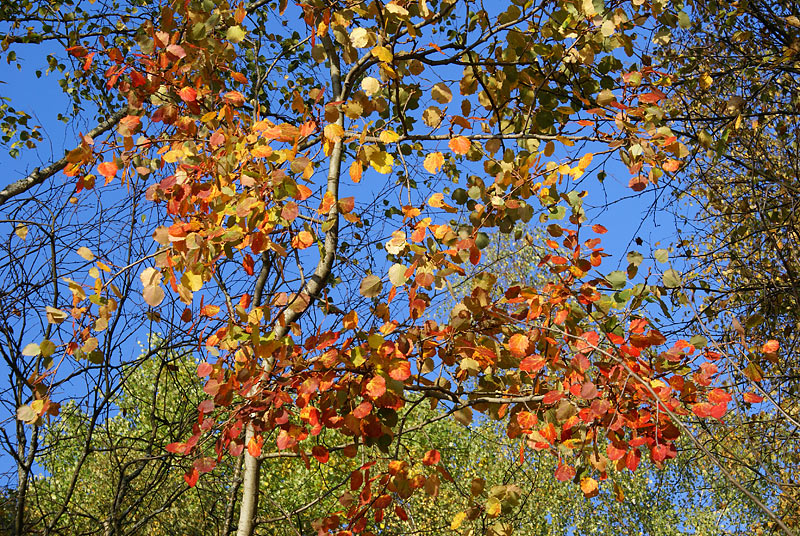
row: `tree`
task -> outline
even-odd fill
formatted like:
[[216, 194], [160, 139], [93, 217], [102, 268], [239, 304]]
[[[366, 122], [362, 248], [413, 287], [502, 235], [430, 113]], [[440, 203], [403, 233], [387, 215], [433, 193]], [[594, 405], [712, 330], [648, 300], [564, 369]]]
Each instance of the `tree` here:
[[[800, 461], [786, 444], [797, 441], [799, 404], [797, 387], [798, 265], [796, 204], [798, 149], [796, 76], [800, 21], [795, 3], [755, 1], [736, 5], [708, 1], [697, 6], [699, 18], [686, 22], [674, 42], [663, 47], [660, 62], [670, 63], [681, 82], [670, 91], [674, 127], [694, 146], [691, 167], [677, 179], [674, 190], [678, 197], [695, 205], [692, 209], [678, 208], [684, 230], [676, 244], [687, 256], [684, 290], [695, 293], [693, 320], [724, 358], [724, 371], [732, 388], [744, 394], [744, 403], [730, 419], [736, 423], [728, 433], [751, 448], [736, 448], [737, 442], [719, 441], [725, 436], [716, 429], [703, 440], [736, 471], [741, 481], [757, 481], [774, 495], [773, 500], [787, 525], [796, 528], [799, 503], [795, 484]], [[772, 351], [759, 352], [750, 341], [754, 338], [764, 340], [773, 339]]]
[[[405, 445], [422, 458], [432, 445], [441, 449], [441, 462], [453, 480], [442, 478], [425, 485], [425, 493], [402, 504], [408, 520], [394, 519], [371, 523], [375, 531], [389, 531], [393, 534], [410, 534], [425, 530], [446, 533], [472, 525], [478, 531], [493, 519], [480, 511], [508, 495], [519, 507], [505, 510], [497, 520], [524, 534], [562, 534], [568, 530], [610, 535], [645, 529], [648, 534], [674, 534], [677, 526], [721, 534], [720, 524], [743, 532], [762, 517], [748, 507], [746, 499], [725, 486], [711, 488], [712, 502], [696, 493], [699, 487], [715, 485], [714, 478], [686, 456], [662, 471], [650, 465], [635, 473], [610, 469], [609, 475], [614, 484], [595, 499], [587, 499], [547, 476], [555, 469], [555, 459], [527, 450], [530, 461], [520, 461], [515, 444], [497, 424], [489, 421], [470, 429], [449, 419], [439, 419]], [[114, 531], [124, 534], [182, 534], [215, 535], [224, 533], [229, 485], [235, 481], [236, 464], [220, 464], [189, 489], [182, 478], [184, 458], [163, 452], [159, 446], [172, 440], [194, 418], [184, 400], [200, 400], [204, 396], [191, 354], [147, 360], [127, 376], [120, 396], [112, 402], [120, 412], [94, 432], [89, 459], [81, 468], [77, 490], [68, 500], [61, 499], [71, 480], [71, 468], [86, 443], [86, 416], [65, 405], [60, 422], [41, 437], [46, 450], [41, 459], [43, 473], [33, 480], [30, 501], [28, 534], [39, 534], [63, 505], [67, 505], [54, 534], [105, 534]], [[313, 518], [331, 509], [349, 488], [350, 474], [360, 464], [335, 452], [325, 465], [314, 461], [310, 472], [299, 457], [266, 460], [260, 491], [269, 500], [259, 508], [259, 524], [271, 534], [305, 533]], [[429, 409], [414, 415], [413, 427], [442, 413]]]
[[[462, 424], [503, 420], [507, 437], [521, 448], [552, 453], [555, 479], [575, 482], [586, 497], [597, 497], [611, 465], [634, 472], [644, 455], [658, 467], [675, 457], [685, 415], [722, 420], [732, 396], [716, 376], [716, 354], [677, 338], [671, 346], [647, 318], [649, 305], [682, 282], [676, 270], [667, 270], [658, 284], [629, 284], [643, 259], [632, 255], [628, 270], [602, 273], [604, 226], [586, 220], [579, 180], [618, 157], [633, 175], [629, 185], [638, 192], [677, 170], [689, 152], [665, 122], [663, 103], [669, 80], [646, 53], [643, 32], [667, 32], [687, 16], [678, 3], [513, 2], [494, 11], [470, 2], [317, 2], [298, 4], [257, 2], [237, 6], [189, 0], [140, 11], [135, 3], [123, 6], [117, 24], [94, 28], [91, 21], [107, 19], [109, 6], [72, 13], [87, 25], [64, 35], [74, 69], [65, 79], [80, 105], [98, 104], [103, 121], [70, 152], [5, 189], [3, 200], [22, 194], [62, 169], [73, 191], [57, 196], [74, 215], [92, 198], [98, 226], [107, 215], [98, 175], [116, 191], [132, 236], [125, 260], [110, 240], [72, 239], [67, 247], [88, 263], [63, 283], [58, 254], [51, 254], [49, 321], [39, 330], [8, 330], [28, 362], [26, 374], [17, 374], [15, 405], [19, 420], [31, 425], [31, 457], [43, 422], [58, 413], [60, 363], [76, 368], [70, 380], [88, 374], [96, 390], [90, 429], [110, 421], [113, 396], [124, 383], [127, 360], [115, 354], [146, 317], [165, 343], [150, 354], [190, 347], [203, 355], [197, 369], [205, 394], [190, 432], [165, 447], [192, 462], [183, 479], [191, 486], [234, 456], [245, 459], [237, 534], [249, 536], [258, 524], [260, 473], [264, 460], [286, 457], [328, 464], [335, 452], [361, 463], [350, 471], [350, 492], [312, 523], [313, 530], [365, 532], [375, 523], [407, 517], [403, 504], [448, 477], [438, 447], [421, 452], [409, 446], [414, 433], [450, 416]], [[498, 286], [503, 278], [482, 262], [487, 234], [511, 233], [518, 222], [546, 223], [549, 236], [536, 253], [547, 280]], [[483, 516], [485, 530], [505, 534], [512, 526], [497, 518], [511, 514], [519, 501], [513, 484], [504, 481], [502, 489], [452, 523]], [[445, 322], [431, 317], [451, 280], [465, 275], [468, 266], [483, 266]], [[17, 455], [21, 471], [16, 529], [22, 533], [30, 462]], [[731, 477], [731, 481], [786, 533], [792, 532], [753, 492]], [[409, 429], [414, 414], [432, 400], [443, 410]], [[88, 435], [73, 474], [70, 496], [92, 445]], [[26, 240], [27, 225], [15, 216], [16, 240]], [[137, 240], [152, 233], [158, 247]], [[131, 292], [135, 273], [144, 293]], [[125, 531], [111, 518], [109, 534]], [[23, 453], [27, 434], [16, 432]], [[770, 340], [762, 353], [776, 353]]]

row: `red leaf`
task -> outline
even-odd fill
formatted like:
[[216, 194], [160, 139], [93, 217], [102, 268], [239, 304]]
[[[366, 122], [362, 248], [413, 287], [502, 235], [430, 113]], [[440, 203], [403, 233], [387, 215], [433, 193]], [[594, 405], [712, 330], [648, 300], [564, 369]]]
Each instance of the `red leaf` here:
[[199, 472], [193, 468], [192, 470], [184, 475], [184, 479], [189, 487], [194, 487], [198, 480], [199, 476]]
[[524, 358], [520, 364], [520, 370], [527, 372], [532, 373], [536, 372], [542, 369], [546, 363], [546, 360], [540, 356], [537, 355]]
[[428, 466], [437, 464], [441, 460], [441, 456], [438, 450], [430, 450], [423, 456], [423, 464]]
[[216, 464], [216, 459], [209, 457], [204, 457], [197, 460], [193, 463], [193, 467], [197, 470], [198, 473], [205, 473], [209, 472], [213, 470]]
[[319, 445], [312, 447], [312, 454], [317, 461], [322, 464], [326, 463], [329, 459], [329, 452], [324, 446]]
[[693, 404], [691, 408], [693, 413], [700, 418], [705, 418], [711, 416], [711, 411], [713, 407], [712, 405], [706, 402], [699, 403]]
[[596, 224], [592, 226], [592, 229], [595, 233], [600, 234], [604, 234], [608, 231], [607, 230], [604, 226], [597, 224]]
[[532, 429], [536, 425], [538, 421], [538, 417], [534, 414], [530, 412], [526, 411], [521, 411], [516, 417], [518, 424], [524, 429]]
[[196, 89], [190, 87], [186, 87], [181, 89], [178, 93], [181, 99], [186, 102], [195, 102], [197, 95]]
[[560, 464], [556, 470], [555, 475], [556, 479], [563, 482], [573, 479], [576, 473], [576, 469], [571, 466], [563, 464]]
[[208, 398], [199, 404], [198, 409], [201, 413], [205, 414], [210, 413], [214, 410], [215, 406], [214, 401]]
[[166, 47], [166, 51], [180, 59], [185, 58], [186, 54], [185, 50], [179, 45], [175, 44], [171, 44]]
[[620, 459], [624, 457], [627, 453], [627, 449], [623, 448], [619, 448], [611, 444], [606, 446], [606, 450], [608, 457], [611, 461], [615, 461]]
[[172, 453], [179, 454], [185, 454], [186, 444], [179, 442], [174, 442], [169, 444], [165, 447], [167, 451]]
[[648, 181], [646, 177], [641, 175], [638, 175], [631, 178], [629, 182], [629, 187], [636, 192], [642, 191], [647, 187]]
[[544, 395], [542, 402], [549, 405], [561, 400], [564, 396], [562, 392], [556, 391], [550, 391]]
[[409, 517], [405, 510], [399, 505], [395, 505], [395, 512], [396, 514], [401, 520], [406, 521], [410, 518]]
[[147, 82], [146, 78], [138, 72], [133, 69], [130, 73], [131, 80], [134, 87], [139, 87], [146, 84]]
[[203, 362], [198, 365], [197, 372], [198, 377], [205, 377], [211, 374], [213, 370], [213, 366], [207, 362]]
[[399, 381], [403, 381], [407, 379], [411, 376], [410, 362], [406, 360], [402, 359], [397, 359], [391, 361], [389, 365], [389, 376], [393, 379]]
[[360, 404], [354, 409], [352, 413], [356, 418], [361, 419], [369, 415], [372, 410], [372, 405], [369, 401], [364, 401]]
[[626, 466], [631, 472], [635, 471], [638, 466], [639, 462], [641, 458], [641, 452], [637, 449], [629, 451], [626, 460]]

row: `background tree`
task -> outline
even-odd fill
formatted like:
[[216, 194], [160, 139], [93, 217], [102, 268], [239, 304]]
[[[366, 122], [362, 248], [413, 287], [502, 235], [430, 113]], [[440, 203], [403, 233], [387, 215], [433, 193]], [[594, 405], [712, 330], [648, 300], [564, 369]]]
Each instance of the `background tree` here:
[[[680, 201], [677, 252], [687, 257], [682, 294], [694, 295], [692, 319], [724, 359], [721, 366], [732, 389], [745, 394], [725, 435], [716, 426], [702, 434], [707, 446], [726, 460], [742, 481], [757, 481], [772, 500], [789, 526], [797, 528], [798, 495], [796, 482], [800, 460], [788, 445], [798, 441], [799, 413], [797, 339], [798, 319], [797, 180], [799, 169], [796, 77], [800, 38], [800, 15], [794, 2], [752, 2], [733, 5], [723, 2], [697, 3], [698, 19], [681, 23], [683, 29], [662, 47], [658, 61], [670, 67], [679, 83], [673, 86], [671, 120], [694, 149], [690, 165], [671, 185]], [[763, 353], [750, 344], [742, 344], [752, 337], [777, 341], [773, 351]]]

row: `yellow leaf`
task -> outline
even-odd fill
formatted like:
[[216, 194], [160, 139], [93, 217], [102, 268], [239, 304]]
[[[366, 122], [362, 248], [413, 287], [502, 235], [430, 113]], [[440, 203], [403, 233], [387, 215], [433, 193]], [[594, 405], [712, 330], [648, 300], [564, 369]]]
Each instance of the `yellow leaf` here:
[[90, 261], [94, 260], [95, 257], [92, 252], [88, 248], [84, 246], [85, 247], [80, 247], [77, 251], [78, 255], [85, 259], [85, 260]]
[[582, 171], [586, 169], [589, 166], [593, 159], [593, 154], [591, 153], [586, 153], [580, 160], [578, 164], [578, 168]]
[[437, 173], [444, 163], [444, 155], [440, 152], [435, 152], [427, 155], [424, 161], [423, 166], [428, 172], [433, 174]]
[[397, 133], [392, 130], [384, 130], [380, 135], [380, 141], [384, 143], [392, 143], [397, 141], [401, 137]]
[[461, 526], [463, 522], [466, 518], [466, 513], [462, 512], [459, 512], [459, 513], [455, 515], [452, 521], [450, 526], [451, 530], [456, 530]]
[[354, 47], [359, 48], [366, 48], [369, 44], [370, 39], [370, 35], [368, 31], [364, 28], [355, 28], [350, 34], [350, 40]]
[[376, 93], [380, 90], [380, 82], [376, 78], [370, 77], [365, 77], [361, 83], [361, 88], [369, 97]]
[[497, 517], [501, 512], [502, 507], [500, 501], [495, 497], [490, 497], [487, 502], [486, 511], [487, 515], [491, 517]]
[[344, 129], [339, 125], [335, 123], [331, 123], [324, 127], [324, 136], [332, 141], [336, 141], [340, 139], [344, 136]]
[[202, 286], [202, 277], [199, 275], [192, 272], [187, 272], [182, 275], [181, 282], [193, 292], [199, 291]]
[[41, 414], [44, 407], [44, 400], [40, 399], [34, 401], [30, 404], [31, 408], [38, 414]]
[[377, 46], [372, 49], [372, 55], [376, 57], [379, 60], [387, 63], [392, 61], [393, 57], [391, 51], [387, 48], [383, 46]]
[[713, 79], [710, 75], [710, 74], [706, 72], [701, 75], [699, 82], [702, 89], [708, 89], [713, 83]]
[[443, 198], [443, 194], [440, 192], [434, 194], [429, 198], [428, 203], [431, 206], [435, 208], [440, 208], [444, 205]]
[[372, 154], [370, 158], [370, 164], [378, 173], [387, 174], [391, 173], [394, 160], [393, 156], [383, 151], [377, 151]]
[[24, 224], [18, 224], [15, 228], [15, 233], [20, 239], [25, 240], [28, 233], [28, 229], [26, 225]]

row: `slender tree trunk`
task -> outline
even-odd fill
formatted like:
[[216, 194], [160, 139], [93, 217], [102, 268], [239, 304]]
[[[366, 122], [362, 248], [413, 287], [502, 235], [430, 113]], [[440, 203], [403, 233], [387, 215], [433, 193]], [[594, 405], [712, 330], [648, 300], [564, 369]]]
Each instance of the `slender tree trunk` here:
[[[288, 333], [290, 325], [303, 315], [325, 287], [335, 260], [338, 243], [339, 217], [338, 194], [344, 145], [341, 139], [334, 143], [329, 159], [326, 195], [331, 194], [334, 202], [327, 216], [329, 228], [326, 234], [322, 253], [314, 273], [300, 292], [310, 296], [305, 308], [301, 310], [290, 309], [285, 312], [283, 324], [274, 330], [275, 339], [281, 339]], [[258, 506], [258, 489], [260, 469], [260, 461], [252, 457], [245, 447], [243, 455], [245, 455], [242, 500], [236, 536], [252, 536], [255, 524], [255, 518]], [[346, 90], [343, 86], [339, 59], [329, 34], [320, 38], [330, 62], [330, 70], [334, 101], [342, 101], [346, 96]], [[258, 287], [254, 297], [254, 304], [260, 304], [262, 297]], [[337, 123], [340, 127], [344, 127], [344, 116], [340, 108]], [[253, 435], [252, 427], [248, 425], [246, 431], [246, 444]], [[273, 360], [269, 358], [263, 367], [268, 373], [272, 368]]]
[[[237, 531], [237, 536], [251, 536], [253, 533], [258, 504], [260, 466], [260, 460], [250, 455], [246, 448], [243, 453], [244, 459], [244, 474], [242, 484], [242, 500]], [[245, 443], [246, 445], [253, 436], [253, 430], [252, 425], [248, 424], [246, 430]]]
[[[17, 536], [22, 536], [24, 533], [25, 511], [25, 507], [30, 471], [38, 445], [38, 434], [39, 430], [38, 426], [34, 426], [31, 433], [30, 443], [27, 446], [27, 454], [26, 449], [25, 432], [23, 428], [19, 434], [18, 451], [19, 458], [18, 467], [18, 480], [15, 517], [14, 529]], [[21, 429], [21, 424], [18, 420], [18, 425]]]

